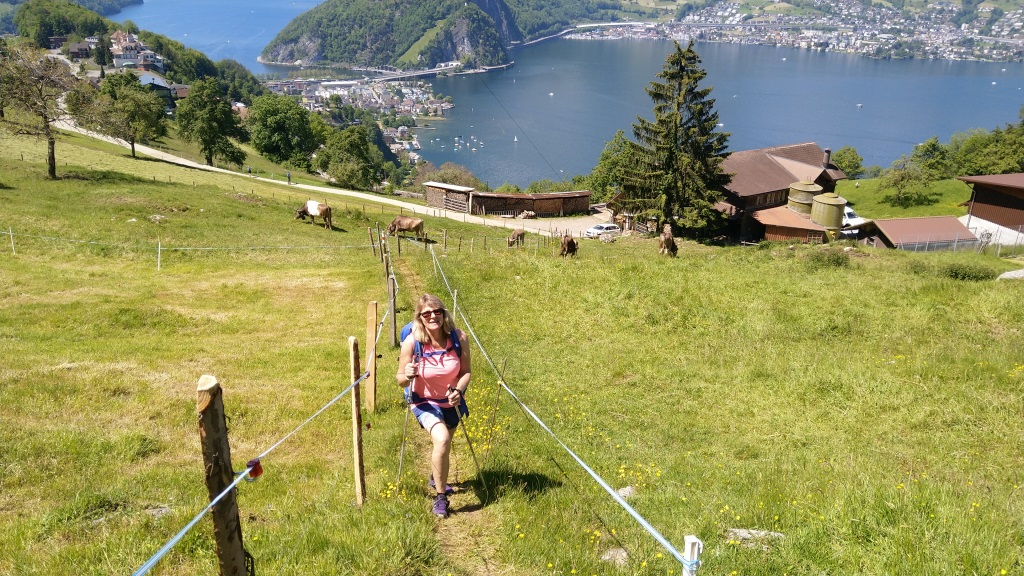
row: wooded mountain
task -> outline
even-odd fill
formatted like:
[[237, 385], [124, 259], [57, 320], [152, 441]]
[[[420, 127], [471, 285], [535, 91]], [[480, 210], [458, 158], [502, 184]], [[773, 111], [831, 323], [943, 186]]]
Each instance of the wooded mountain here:
[[289, 23], [263, 51], [262, 58], [273, 62], [310, 64], [320, 62], [341, 64], [378, 66], [403, 64], [431, 67], [440, 62], [457, 60], [472, 66], [498, 65], [508, 62], [506, 47], [561, 31], [573, 23], [586, 20], [614, 21], [622, 18], [621, 4], [613, 0], [372, 0], [328, 0]]
[[[81, 6], [102, 15], [110, 15], [119, 13], [123, 7], [131, 5], [142, 4], [144, 0], [73, 0], [73, 3]], [[0, 2], [0, 33], [14, 33], [16, 29], [13, 20], [14, 13], [19, 5], [28, 0], [4, 0]]]

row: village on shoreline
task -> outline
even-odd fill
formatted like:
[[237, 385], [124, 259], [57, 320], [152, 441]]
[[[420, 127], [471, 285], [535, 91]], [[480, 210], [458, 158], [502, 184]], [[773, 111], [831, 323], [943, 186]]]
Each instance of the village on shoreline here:
[[637, 22], [578, 26], [565, 32], [562, 37], [576, 39], [651, 39], [670, 38], [682, 41], [720, 42], [788, 47], [854, 54], [871, 58], [1017, 62], [1024, 62], [1024, 8], [1008, 12], [984, 6], [978, 7], [979, 17], [974, 22], [958, 26], [954, 23], [958, 6], [945, 2], [932, 3], [925, 13], [914, 15], [877, 3], [866, 6], [858, 0], [837, 0], [832, 3], [831, 13], [819, 16], [794, 16], [770, 13], [767, 8], [760, 14], [743, 13], [738, 3], [722, 2], [690, 14], [681, 20], [664, 23]]

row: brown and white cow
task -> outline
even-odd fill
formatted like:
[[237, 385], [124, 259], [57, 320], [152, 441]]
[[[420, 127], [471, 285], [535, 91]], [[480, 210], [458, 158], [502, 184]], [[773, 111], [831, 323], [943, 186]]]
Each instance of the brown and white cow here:
[[671, 257], [676, 257], [678, 249], [671, 232], [667, 230], [660, 234], [658, 242], [659, 242], [659, 254], [663, 255], [667, 254]]
[[390, 235], [395, 235], [400, 232], [412, 232], [419, 239], [426, 240], [424, 228], [424, 223], [422, 219], [405, 216], [396, 216], [386, 229], [386, 233]]
[[568, 255], [574, 257], [577, 255], [578, 247], [578, 242], [569, 235], [567, 234], [562, 237], [560, 256], [564, 257]]
[[325, 229], [333, 229], [332, 214], [331, 208], [327, 205], [313, 200], [309, 200], [303, 206], [296, 210], [295, 219], [300, 219], [304, 221], [307, 216], [310, 218], [311, 224], [315, 224], [315, 218], [320, 216], [323, 220]]
[[507, 239], [507, 246], [510, 247], [517, 245], [522, 246], [524, 242], [525, 233], [524, 229], [518, 228], [520, 229], [515, 229]]

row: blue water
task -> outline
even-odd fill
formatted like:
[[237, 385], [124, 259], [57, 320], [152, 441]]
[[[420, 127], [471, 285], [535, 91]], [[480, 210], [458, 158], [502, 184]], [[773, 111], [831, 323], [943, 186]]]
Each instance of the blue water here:
[[264, 65], [257, 61], [257, 57], [285, 25], [296, 17], [320, 4], [323, 0], [301, 0], [286, 2], [271, 0], [248, 0], [244, 2], [236, 0], [145, 0], [144, 4], [127, 7], [113, 17], [120, 22], [131, 20], [142, 29], [161, 34], [204, 53], [213, 60], [234, 59], [256, 74], [287, 74], [287, 68]]
[[[913, 60], [883, 61], [842, 54], [760, 46], [702, 43], [696, 46], [708, 75], [702, 85], [712, 87], [723, 130], [730, 132], [731, 151], [813, 141], [825, 148], [855, 147], [867, 165], [887, 165], [933, 135], [945, 143], [953, 133], [976, 128], [991, 129], [1019, 121], [1018, 114], [1024, 102], [1024, 66], [1018, 64]], [[450, 161], [462, 164], [492, 187], [507, 182], [523, 186], [540, 179], [559, 180], [590, 171], [617, 129], [629, 135], [638, 115], [651, 119], [653, 105], [643, 88], [656, 77], [673, 45], [669, 40], [584, 41], [559, 39], [512, 50], [515, 66], [504, 71], [434, 79], [434, 91], [452, 96], [456, 105], [446, 118], [419, 132], [425, 158], [438, 165]], [[295, 16], [321, 3], [317, 0], [284, 3], [267, 0], [207, 2], [192, 0], [147, 0], [144, 5], [127, 7], [119, 16], [199, 50], [216, 60], [231, 57], [257, 73], [281, 72], [280, 68], [260, 64], [255, 60], [266, 44]], [[465, 144], [456, 151], [454, 138], [461, 137]]]

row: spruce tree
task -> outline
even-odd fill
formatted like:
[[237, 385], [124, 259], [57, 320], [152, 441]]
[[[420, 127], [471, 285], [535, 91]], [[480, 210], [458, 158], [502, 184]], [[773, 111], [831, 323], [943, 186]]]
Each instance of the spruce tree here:
[[663, 82], [653, 81], [645, 88], [654, 103], [654, 121], [638, 117], [632, 131], [637, 142], [630, 142], [633, 161], [623, 178], [622, 187], [625, 197], [634, 200], [646, 200], [649, 207], [658, 209], [665, 221], [696, 235], [712, 230], [718, 226], [723, 216], [713, 208], [731, 178], [721, 171], [721, 164], [726, 155], [728, 133], [716, 131], [719, 117], [714, 108], [715, 99], [709, 98], [712, 88], [701, 88], [700, 83], [706, 76], [691, 42], [685, 50], [676, 42], [674, 51], [667, 56], [663, 70], [656, 75]]

